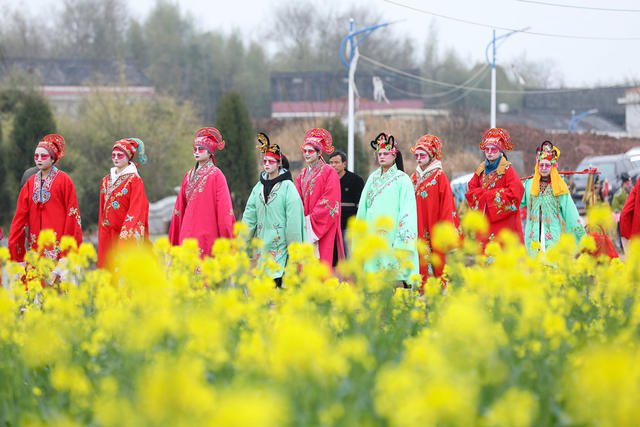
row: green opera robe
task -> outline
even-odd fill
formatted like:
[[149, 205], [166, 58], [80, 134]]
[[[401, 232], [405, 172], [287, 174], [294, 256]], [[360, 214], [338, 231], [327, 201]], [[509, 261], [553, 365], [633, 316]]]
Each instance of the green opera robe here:
[[[280, 175], [273, 180], [267, 180], [265, 171], [261, 174], [261, 179], [254, 187], [249, 197], [242, 219], [248, 226], [250, 237], [257, 237], [263, 241], [264, 245], [258, 254], [258, 260], [261, 265], [269, 256], [279, 265], [279, 269], [272, 272], [272, 278], [282, 277], [288, 258], [288, 245], [294, 242], [306, 242], [306, 235], [304, 223], [304, 214], [302, 201], [287, 169], [281, 169]], [[272, 187], [265, 200], [265, 184]]]
[[392, 228], [375, 230], [385, 238], [391, 250], [402, 250], [407, 257], [413, 264], [412, 268], [401, 269], [396, 259], [390, 255], [376, 257], [364, 266], [364, 271], [378, 271], [383, 268], [396, 271], [396, 280], [408, 280], [412, 274], [419, 274], [419, 257], [417, 249], [417, 209], [413, 183], [407, 174], [397, 169], [395, 164], [383, 174], [381, 167], [373, 172], [368, 178], [362, 193], [356, 218], [367, 222], [370, 230], [374, 227], [378, 218], [386, 216], [393, 221]]
[[527, 207], [527, 217], [525, 226], [524, 239], [527, 251], [530, 255], [534, 255], [539, 251], [531, 248], [531, 242], [540, 242], [541, 251], [545, 251], [556, 244], [562, 232], [573, 234], [578, 242], [586, 233], [578, 212], [570, 194], [562, 194], [556, 197], [553, 194], [550, 182], [538, 196], [531, 196], [532, 179], [527, 179], [524, 184], [525, 190], [520, 207]]

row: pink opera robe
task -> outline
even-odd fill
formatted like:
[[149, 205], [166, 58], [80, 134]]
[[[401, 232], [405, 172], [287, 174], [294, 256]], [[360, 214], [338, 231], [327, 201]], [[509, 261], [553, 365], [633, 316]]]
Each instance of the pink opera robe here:
[[225, 176], [211, 160], [196, 170], [192, 169], [185, 175], [173, 212], [169, 233], [169, 239], [172, 245], [179, 245], [187, 238], [193, 238], [198, 240], [201, 256], [211, 255], [212, 246], [217, 238], [233, 238], [233, 226], [235, 222], [231, 199]]
[[310, 222], [313, 233], [307, 233], [311, 239], [314, 235], [317, 239], [319, 258], [331, 267], [334, 255], [334, 247], [337, 247], [337, 260], [344, 258], [344, 250], [340, 226], [341, 212], [341, 192], [340, 181], [336, 171], [320, 158], [311, 169], [305, 166], [298, 176], [295, 184], [303, 202], [305, 219]]

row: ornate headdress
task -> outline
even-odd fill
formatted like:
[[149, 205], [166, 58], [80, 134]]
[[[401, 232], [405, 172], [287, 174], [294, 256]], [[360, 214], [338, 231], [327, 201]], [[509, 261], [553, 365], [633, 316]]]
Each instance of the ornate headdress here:
[[501, 151], [511, 151], [514, 146], [509, 133], [505, 129], [499, 128], [490, 128], [483, 133], [479, 148], [484, 151], [488, 145], [492, 145], [496, 147]]
[[206, 127], [198, 130], [196, 134], [194, 141], [193, 146], [201, 146], [205, 148], [212, 156], [216, 150], [220, 150], [225, 147], [226, 143], [222, 138], [221, 134], [219, 130], [213, 127]]
[[137, 165], [140, 164], [144, 164], [147, 162], [147, 158], [145, 154], [145, 147], [143, 141], [137, 138], [126, 138], [116, 141], [113, 146], [113, 150], [119, 150], [124, 152], [127, 156], [129, 161], [131, 161], [136, 153], [138, 154], [138, 163], [133, 162]]
[[557, 167], [557, 161], [560, 155], [560, 150], [549, 141], [545, 140], [536, 151], [536, 164], [531, 186], [531, 195], [538, 196], [540, 191], [540, 182], [541, 176], [539, 170], [539, 164], [540, 160], [546, 160], [550, 161], [552, 167], [550, 173], [551, 185], [554, 197], [563, 194], [569, 194], [570, 192], [566, 183], [559, 174]]
[[442, 160], [442, 153], [443, 141], [439, 137], [427, 134], [422, 136], [416, 143], [413, 147], [410, 148], [411, 153], [415, 153], [416, 150], [421, 149], [427, 152], [431, 158], [432, 157], [438, 160]]
[[55, 163], [64, 157], [66, 153], [65, 148], [66, 144], [64, 139], [61, 135], [54, 134], [47, 135], [38, 143], [37, 148], [40, 147], [46, 149], [52, 157], [54, 162]]
[[257, 139], [258, 143], [257, 148], [263, 153], [265, 157], [270, 156], [275, 158], [280, 161], [282, 157], [281, 153], [280, 148], [277, 144], [271, 144], [269, 139], [266, 134], [261, 132], [257, 134]]
[[330, 133], [326, 130], [321, 128], [314, 128], [307, 131], [304, 136], [304, 142], [301, 146], [302, 150], [305, 145], [310, 145], [318, 151], [323, 151], [328, 154], [334, 153], [334, 147], [332, 144], [332, 137]]
[[397, 153], [397, 144], [394, 137], [392, 135], [381, 132], [375, 139], [370, 142], [371, 147], [376, 151], [383, 149], [389, 150], [395, 154]]

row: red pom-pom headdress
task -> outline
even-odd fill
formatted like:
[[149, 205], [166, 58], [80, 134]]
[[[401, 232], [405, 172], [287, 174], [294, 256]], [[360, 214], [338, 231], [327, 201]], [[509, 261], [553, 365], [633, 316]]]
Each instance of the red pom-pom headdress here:
[[416, 150], [421, 149], [427, 152], [429, 156], [434, 158], [438, 160], [442, 160], [442, 155], [443, 141], [439, 137], [427, 134], [422, 136], [416, 143], [413, 147], [410, 148], [411, 153], [415, 153]]
[[479, 143], [479, 148], [484, 151], [488, 145], [492, 145], [496, 147], [501, 151], [511, 151], [514, 145], [509, 134], [505, 129], [499, 128], [492, 128], [485, 131], [482, 136], [482, 140], [480, 144]]
[[321, 128], [314, 128], [307, 131], [304, 136], [304, 142], [301, 146], [301, 150], [306, 145], [310, 145], [318, 151], [323, 151], [328, 154], [334, 153], [334, 148], [332, 144], [332, 137], [330, 133], [326, 130]]
[[64, 157], [66, 153], [65, 148], [66, 144], [64, 139], [62, 136], [55, 134], [46, 135], [38, 144], [36, 148], [41, 147], [46, 149], [52, 157], [55, 163]]

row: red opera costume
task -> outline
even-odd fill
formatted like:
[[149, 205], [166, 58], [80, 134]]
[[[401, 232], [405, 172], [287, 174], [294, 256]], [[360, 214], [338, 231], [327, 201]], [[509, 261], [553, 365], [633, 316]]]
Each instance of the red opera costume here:
[[[445, 254], [433, 248], [431, 241], [433, 229], [436, 224], [442, 222], [450, 222], [458, 231], [459, 235], [462, 235], [454, 198], [448, 178], [443, 172], [441, 163], [442, 155], [442, 141], [437, 136], [425, 135], [411, 148], [411, 152], [415, 154], [416, 150], [424, 150], [433, 159], [424, 170], [419, 168], [412, 174], [411, 178], [415, 191], [417, 210], [418, 237], [427, 244], [427, 253], [420, 253], [420, 272], [423, 282], [429, 277], [438, 277], [442, 276], [445, 263]], [[439, 258], [431, 262], [431, 256]]]
[[[37, 239], [40, 232], [46, 229], [51, 229], [55, 232], [56, 240], [55, 247], [44, 249], [44, 255], [57, 261], [61, 256], [59, 244], [62, 236], [70, 236], [74, 238], [79, 246], [82, 242], [82, 232], [80, 215], [75, 188], [71, 178], [65, 173], [59, 170], [55, 165], [65, 154], [65, 141], [60, 135], [46, 135], [37, 147], [46, 149], [54, 160], [54, 164], [50, 169], [46, 177], [42, 179], [42, 170], [30, 177], [22, 188], [18, 197], [16, 212], [12, 221], [9, 235], [8, 244], [12, 261], [22, 262], [27, 249], [37, 250]], [[25, 247], [25, 240], [28, 237], [28, 248]], [[30, 235], [26, 237], [26, 227]]]
[[[105, 268], [108, 263], [108, 253], [122, 243], [131, 242], [141, 244], [149, 241], [149, 230], [148, 221], [149, 205], [142, 180], [138, 173], [136, 165], [131, 163], [118, 174], [115, 166], [102, 180], [100, 192], [99, 222], [98, 237], [98, 268]], [[114, 145], [113, 151], [123, 151], [130, 162], [136, 151], [141, 165], [147, 161], [144, 152], [144, 144], [137, 138], [118, 140]]]
[[639, 194], [640, 178], [634, 186], [626, 200], [620, 215], [620, 220], [619, 224], [620, 228], [620, 235], [628, 239], [636, 238], [640, 236], [640, 199]]
[[518, 175], [502, 153], [509, 151], [513, 148], [513, 144], [507, 131], [499, 128], [493, 128], [484, 132], [480, 146], [481, 151], [491, 146], [497, 147], [501, 153], [498, 159], [492, 162], [485, 160], [476, 170], [468, 185], [469, 189], [466, 194], [466, 198], [470, 207], [484, 214], [489, 222], [488, 236], [479, 236], [484, 244], [496, 238], [501, 230], [508, 229], [519, 236], [520, 241], [524, 243], [519, 207], [524, 194], [524, 187]]
[[205, 147], [211, 158], [204, 164], [188, 171], [183, 180], [174, 209], [169, 232], [169, 239], [172, 245], [179, 245], [187, 238], [197, 239], [201, 255], [211, 255], [212, 246], [217, 238], [233, 238], [233, 226], [235, 221], [230, 194], [225, 177], [215, 163], [214, 151], [224, 148], [225, 142], [217, 129], [209, 127], [198, 130], [193, 146]]
[[303, 145], [300, 147], [310, 146], [316, 149], [319, 154], [317, 161], [312, 165], [306, 165], [297, 177], [295, 184], [303, 203], [307, 236], [310, 242], [317, 246], [317, 256], [330, 266], [334, 264], [334, 253], [336, 261], [345, 257], [340, 225], [341, 215], [341, 192], [340, 181], [336, 171], [332, 167], [325, 163], [321, 156], [323, 151], [330, 155], [333, 151], [332, 138], [329, 132], [323, 129], [315, 128], [306, 132]]

